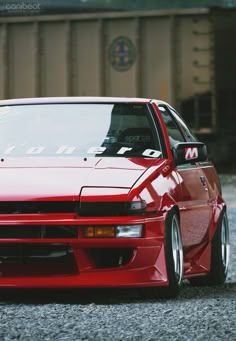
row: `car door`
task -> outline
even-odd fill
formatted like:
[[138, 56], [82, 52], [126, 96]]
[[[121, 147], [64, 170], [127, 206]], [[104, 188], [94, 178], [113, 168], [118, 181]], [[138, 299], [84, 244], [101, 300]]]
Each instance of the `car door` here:
[[[176, 167], [176, 171], [181, 187], [181, 195], [179, 198], [177, 203], [180, 210], [181, 230], [182, 234], [183, 247], [186, 248], [199, 245], [203, 242], [208, 239], [208, 228], [211, 221], [212, 213], [212, 206], [209, 199], [208, 185], [203, 171], [199, 164], [190, 161], [189, 163], [182, 165]], [[197, 141], [191, 132], [175, 111], [166, 105], [158, 105], [159, 109], [165, 123], [169, 137], [171, 147], [178, 142], [192, 142]], [[188, 152], [191, 160], [191, 153], [195, 153], [193, 149], [189, 148]]]

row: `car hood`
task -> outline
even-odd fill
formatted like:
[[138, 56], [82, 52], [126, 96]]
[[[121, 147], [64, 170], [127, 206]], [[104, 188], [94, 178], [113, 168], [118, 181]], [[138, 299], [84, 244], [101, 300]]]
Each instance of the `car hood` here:
[[41, 160], [36, 158], [22, 159], [7, 159], [0, 163], [0, 201], [37, 200], [77, 200], [83, 189], [89, 189], [93, 195], [100, 195], [101, 188], [110, 189], [110, 193], [115, 193], [119, 196], [123, 195], [127, 195], [131, 188], [138, 182], [143, 181], [151, 174], [161, 169], [164, 164], [164, 160], [134, 158], [130, 159], [124, 158], [101, 158], [61, 159], [46, 159]]

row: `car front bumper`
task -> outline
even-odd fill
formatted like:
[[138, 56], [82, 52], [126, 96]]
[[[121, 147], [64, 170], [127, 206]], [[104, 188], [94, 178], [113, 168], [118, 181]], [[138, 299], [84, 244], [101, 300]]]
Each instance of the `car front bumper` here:
[[[25, 236], [14, 238], [8, 236], [0, 239], [0, 287], [33, 288], [67, 288], [71, 287], [86, 288], [164, 286], [168, 285], [168, 280], [165, 261], [164, 236], [165, 214], [145, 216], [121, 217], [79, 217], [69, 214], [37, 214], [33, 215], [2, 215], [0, 221], [0, 230], [12, 226], [22, 227], [28, 226], [32, 229], [37, 226], [51, 226], [60, 225], [78, 227], [78, 234], [76, 238], [25, 238]], [[115, 224], [143, 224], [144, 229], [142, 238], [83, 238], [83, 226], [94, 225], [112, 225]], [[65, 256], [57, 257], [57, 253], [65, 252]], [[40, 247], [36, 257], [33, 251]], [[123, 254], [127, 261], [122, 261]], [[12, 247], [14, 251], [14, 257], [11, 253]], [[114, 261], [110, 260], [114, 256]], [[50, 247], [53, 251], [49, 252]]]

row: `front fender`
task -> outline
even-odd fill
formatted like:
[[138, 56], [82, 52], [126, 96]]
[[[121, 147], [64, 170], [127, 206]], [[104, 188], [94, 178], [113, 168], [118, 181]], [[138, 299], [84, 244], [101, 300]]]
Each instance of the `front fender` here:
[[227, 207], [225, 202], [221, 196], [219, 195], [218, 194], [216, 201], [215, 200], [215, 204], [213, 207], [212, 218], [212, 224], [209, 233], [209, 240], [211, 241], [213, 238], [216, 231], [218, 222], [222, 213], [222, 212], [227, 210]]
[[175, 207], [179, 212], [178, 206], [176, 202], [169, 194], [165, 193], [161, 199], [160, 204], [160, 206], [159, 210], [165, 212], [169, 211], [173, 208]]

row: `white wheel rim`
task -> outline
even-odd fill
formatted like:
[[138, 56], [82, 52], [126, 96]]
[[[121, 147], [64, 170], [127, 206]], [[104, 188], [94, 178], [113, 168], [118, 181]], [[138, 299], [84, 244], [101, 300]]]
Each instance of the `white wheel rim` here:
[[222, 219], [221, 232], [221, 253], [222, 261], [225, 271], [226, 275], [227, 274], [229, 263], [229, 253], [230, 249], [229, 238], [229, 231], [228, 222], [226, 214], [225, 213]]
[[175, 274], [178, 284], [181, 284], [183, 276], [183, 253], [182, 242], [181, 238], [179, 225], [178, 220], [176, 216], [174, 216], [172, 222], [172, 251], [174, 266], [174, 270]]

